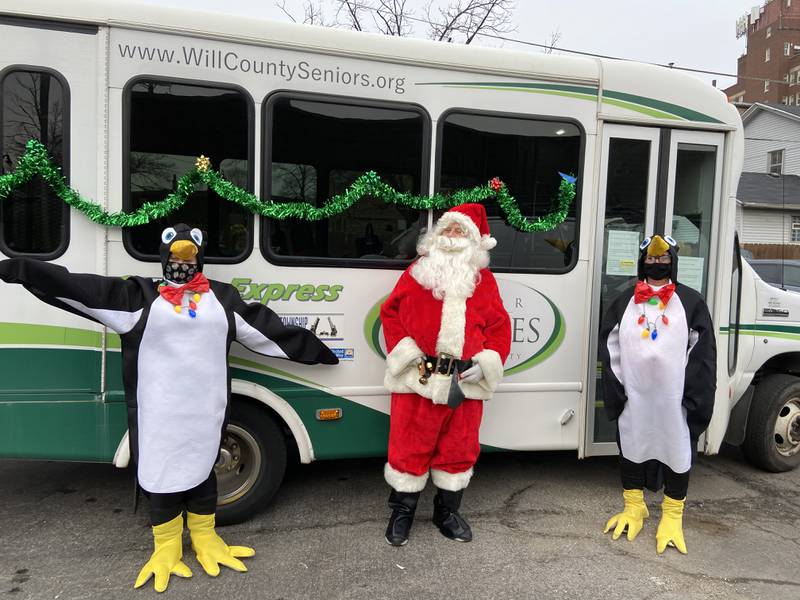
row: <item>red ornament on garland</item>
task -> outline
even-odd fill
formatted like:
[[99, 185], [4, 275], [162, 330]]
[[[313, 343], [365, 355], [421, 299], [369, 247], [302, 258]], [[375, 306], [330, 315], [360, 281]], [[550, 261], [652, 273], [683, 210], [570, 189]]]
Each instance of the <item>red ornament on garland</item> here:
[[490, 180], [489, 184], [492, 189], [496, 192], [500, 190], [503, 186], [503, 182], [497, 177], [494, 177], [494, 178]]

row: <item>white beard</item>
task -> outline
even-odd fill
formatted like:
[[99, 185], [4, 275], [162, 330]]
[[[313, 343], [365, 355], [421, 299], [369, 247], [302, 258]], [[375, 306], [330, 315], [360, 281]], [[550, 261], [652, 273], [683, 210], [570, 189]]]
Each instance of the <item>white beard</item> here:
[[437, 299], [442, 299], [446, 296], [466, 298], [471, 297], [480, 278], [479, 270], [488, 266], [489, 260], [488, 252], [481, 249], [477, 243], [468, 238], [451, 238], [442, 235], [428, 234], [421, 239], [418, 245], [418, 251], [421, 257], [412, 268], [411, 275], [423, 287], [430, 290]]

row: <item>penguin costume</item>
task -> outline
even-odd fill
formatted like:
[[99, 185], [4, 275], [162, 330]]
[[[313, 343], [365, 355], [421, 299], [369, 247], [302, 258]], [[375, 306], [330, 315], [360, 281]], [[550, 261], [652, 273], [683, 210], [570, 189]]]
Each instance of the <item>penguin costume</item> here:
[[248, 570], [238, 558], [254, 556], [254, 549], [227, 545], [214, 531], [217, 489], [214, 465], [217, 460], [229, 405], [231, 386], [227, 356], [233, 340], [257, 353], [308, 364], [337, 364], [337, 357], [312, 333], [300, 327], [284, 326], [278, 316], [264, 305], [244, 303], [236, 289], [227, 283], [209, 280], [202, 274], [206, 235], [199, 229], [180, 224], [163, 230], [159, 254], [165, 279], [108, 277], [91, 274], [73, 274], [61, 266], [27, 258], [0, 260], [0, 280], [21, 284], [44, 302], [100, 323], [120, 335], [131, 454], [137, 469], [137, 480], [150, 502], [155, 549], [133, 586], [142, 587], [154, 574], [156, 591], [165, 591], [171, 574], [190, 578], [191, 571], [182, 561], [183, 510], [187, 510], [187, 523], [198, 560], [208, 575], [218, 576], [221, 564], [238, 571]]
[[706, 430], [712, 415], [716, 385], [716, 346], [712, 320], [702, 296], [693, 289], [678, 282], [678, 245], [670, 236], [653, 235], [641, 243], [637, 285], [620, 295], [608, 309], [601, 324], [599, 351], [603, 367], [603, 399], [609, 420], [616, 420], [625, 509], [607, 521], [604, 533], [614, 529], [615, 540], [627, 529], [628, 540], [632, 541], [642, 529], [644, 519], [649, 516], [643, 494], [644, 486], [656, 492], [664, 487], [662, 517], [656, 536], [658, 554], [671, 544], [685, 555], [686, 549], [682, 529], [682, 517], [691, 466], [695, 459], [699, 436]]

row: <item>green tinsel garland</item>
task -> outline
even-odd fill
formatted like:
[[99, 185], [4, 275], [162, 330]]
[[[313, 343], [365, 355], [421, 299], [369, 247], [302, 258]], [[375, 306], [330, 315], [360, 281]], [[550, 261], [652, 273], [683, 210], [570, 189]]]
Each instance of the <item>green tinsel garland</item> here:
[[460, 190], [450, 195], [419, 196], [396, 190], [381, 180], [375, 171], [369, 171], [358, 177], [346, 191], [329, 199], [319, 208], [305, 202], [284, 203], [262, 200], [226, 180], [217, 172], [207, 168], [208, 159], [198, 160], [198, 168], [183, 175], [177, 182], [176, 190], [161, 201], [147, 202], [133, 212], [108, 213], [99, 205], [82, 197], [79, 193], [68, 186], [60, 168], [52, 163], [44, 146], [38, 140], [30, 140], [26, 145], [26, 151], [20, 158], [14, 172], [0, 176], [0, 199], [5, 199], [37, 174], [41, 175], [58, 197], [97, 224], [114, 227], [128, 227], [142, 225], [167, 216], [182, 206], [200, 183], [205, 184], [222, 198], [235, 203], [256, 214], [279, 220], [293, 218], [314, 221], [324, 219], [342, 213], [367, 195], [387, 202], [420, 210], [445, 209], [465, 203], [480, 203], [495, 196], [511, 227], [526, 232], [551, 231], [564, 221], [575, 195], [575, 178], [561, 173], [561, 180], [555, 211], [530, 221], [522, 215], [515, 199], [509, 193], [505, 184], [496, 178], [484, 185], [467, 190]]

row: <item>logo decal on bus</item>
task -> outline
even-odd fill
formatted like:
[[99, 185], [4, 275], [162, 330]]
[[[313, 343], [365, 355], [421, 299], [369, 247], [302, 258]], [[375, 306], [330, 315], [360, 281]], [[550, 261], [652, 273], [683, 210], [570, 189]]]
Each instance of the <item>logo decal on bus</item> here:
[[293, 300], [303, 302], [333, 302], [337, 300], [343, 289], [343, 285], [322, 284], [324, 285], [303, 284], [260, 283], [253, 281], [249, 278], [233, 278], [231, 283], [239, 292], [244, 301], [256, 301], [266, 305], [271, 301], [284, 301]]
[[[535, 289], [511, 280], [497, 279], [498, 286], [511, 320], [512, 336], [511, 351], [505, 365], [506, 375], [517, 373], [536, 366], [551, 356], [561, 346], [565, 333], [565, 324], [563, 316], [556, 305], [546, 296]], [[364, 333], [369, 347], [383, 359], [387, 356], [379, 315], [381, 305], [388, 296], [383, 296], [367, 313], [364, 324]]]

